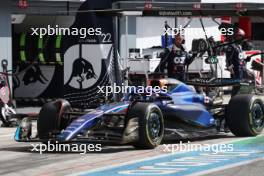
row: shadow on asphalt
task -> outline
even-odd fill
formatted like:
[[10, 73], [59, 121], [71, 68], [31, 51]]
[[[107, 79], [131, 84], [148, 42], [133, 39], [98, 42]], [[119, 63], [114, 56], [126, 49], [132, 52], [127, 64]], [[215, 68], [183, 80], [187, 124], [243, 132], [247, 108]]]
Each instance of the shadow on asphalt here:
[[[101, 154], [112, 153], [116, 153], [126, 151], [131, 151], [136, 150], [131, 146], [122, 146], [118, 148], [114, 146], [106, 146], [108, 147], [103, 146], [101, 151], [87, 151], [86, 154]], [[10, 147], [0, 148], [0, 151], [19, 152], [28, 153], [35, 153], [39, 154], [40, 152], [35, 150], [33, 151], [32, 151], [34, 147], [33, 147], [30, 145], [26, 146], [19, 146], [15, 147], [15, 146]], [[68, 151], [46, 151], [42, 153], [45, 154], [61, 154], [59, 153], [68, 154], [78, 154], [83, 153], [83, 150], [74, 151], [70, 151], [66, 150]]]
[[202, 137], [188, 138], [182, 139], [170, 140], [172, 139], [164, 141], [163, 140], [162, 144], [176, 144], [180, 142], [187, 143], [188, 141], [192, 142], [203, 141], [217, 139], [226, 139], [233, 138], [236, 136], [231, 136], [224, 134], [220, 134], [218, 135], [210, 136]]
[[[132, 145], [126, 144], [127, 145], [119, 144], [107, 143], [103, 143], [102, 146], [102, 150], [100, 151], [87, 151], [87, 154], [96, 154], [103, 153], [101, 154], [112, 153], [117, 153], [125, 151], [141, 150], [145, 150], [143, 149], [135, 149]], [[181, 142], [186, 143], [190, 141], [191, 142], [203, 141], [208, 140], [218, 139], [222, 138], [223, 139], [234, 138], [234, 136], [222, 135], [215, 135], [217, 136], [212, 136], [195, 138], [185, 139], [169, 140], [163, 141], [162, 144], [176, 144]], [[40, 143], [23, 143], [24, 146], [20, 146], [19, 142], [17, 146], [13, 146], [13, 145], [9, 147], [0, 148], [0, 151], [22, 152], [27, 153], [35, 153], [39, 154], [39, 151], [32, 151], [34, 147], [31, 145], [37, 145]], [[43, 154], [57, 154], [61, 153], [68, 154], [80, 154], [82, 150], [76, 151], [72, 151], [68, 150], [66, 151], [57, 151], [43, 152]], [[86, 144], [86, 145], [93, 144], [97, 144], [95, 143], [91, 143], [88, 142], [84, 143], [75, 143], [74, 145], [78, 144], [79, 148], [80, 146]], [[26, 147], [25, 144], [29, 144]], [[40, 149], [40, 146], [38, 146], [38, 149]], [[72, 145], [73, 145], [73, 144], [69, 144]], [[144, 149], [147, 150], [149, 149]]]

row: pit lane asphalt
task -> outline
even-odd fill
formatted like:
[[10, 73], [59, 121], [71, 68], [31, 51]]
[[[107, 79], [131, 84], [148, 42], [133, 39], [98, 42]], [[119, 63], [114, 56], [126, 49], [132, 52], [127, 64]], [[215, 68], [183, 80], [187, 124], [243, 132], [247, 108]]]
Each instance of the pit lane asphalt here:
[[[41, 154], [38, 152], [32, 152], [30, 143], [18, 143], [14, 141], [13, 136], [16, 128], [0, 128], [0, 175], [20, 176], [25, 175], [38, 175], [42, 176], [47, 175], [70, 175], [68, 174], [78, 175], [82, 174], [86, 175], [101, 175], [99, 174], [88, 173], [92, 170], [108, 167], [108, 170], [102, 171], [106, 173], [113, 168], [123, 165], [128, 165], [132, 163], [141, 163], [150, 158], [159, 157], [163, 155], [171, 154], [164, 150], [164, 146], [162, 145], [153, 150], [136, 150], [131, 146], [127, 145], [115, 146], [104, 146], [102, 152], [90, 152], [86, 154], [82, 154], [70, 152], [49, 152]], [[207, 173], [200, 172], [200, 175], [213, 176], [249, 176], [253, 175], [264, 176], [263, 167], [264, 169], [264, 161], [262, 155], [258, 158], [245, 163], [241, 163], [237, 165], [233, 165], [232, 168], [216, 168]], [[245, 138], [240, 138], [234, 137], [231, 133], [222, 135], [191, 141], [192, 144], [211, 144], [228, 143], [239, 140], [245, 140]], [[38, 111], [38, 108], [34, 109], [18, 109], [18, 112], [27, 112]], [[264, 132], [260, 137], [260, 138], [264, 137]], [[176, 144], [180, 141], [172, 141]], [[197, 173], [193, 173], [192, 175], [197, 175]]]

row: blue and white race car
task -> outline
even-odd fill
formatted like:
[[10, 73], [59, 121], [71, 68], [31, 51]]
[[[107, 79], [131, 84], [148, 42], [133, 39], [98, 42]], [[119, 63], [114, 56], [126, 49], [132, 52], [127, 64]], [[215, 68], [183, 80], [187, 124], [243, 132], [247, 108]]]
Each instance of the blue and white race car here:
[[[41, 141], [44, 142], [53, 141], [64, 142], [89, 141], [114, 142], [123, 144], [128, 143], [138, 148], [154, 148], [160, 144], [162, 140], [188, 138], [213, 135], [223, 131], [230, 131], [237, 136], [256, 136], [262, 132], [264, 125], [264, 115], [263, 96], [255, 94], [251, 94], [250, 86], [230, 79], [197, 80], [194, 82], [189, 82], [188, 85], [174, 79], [165, 78], [150, 80], [150, 86], [167, 86], [168, 90], [166, 93], [153, 94], [152, 96], [147, 96], [146, 94], [133, 92], [126, 95], [122, 101], [103, 105], [93, 110], [85, 111], [72, 111], [70, 105], [66, 100], [60, 99], [56, 101], [45, 104], [40, 111], [37, 121], [37, 134], [32, 135], [32, 120], [29, 116], [23, 118], [15, 133], [15, 140], [19, 142]], [[240, 86], [240, 91], [225, 104], [219, 95], [214, 96], [205, 91], [198, 93], [193, 87], [202, 86], [207, 88], [225, 86], [229, 84]]]

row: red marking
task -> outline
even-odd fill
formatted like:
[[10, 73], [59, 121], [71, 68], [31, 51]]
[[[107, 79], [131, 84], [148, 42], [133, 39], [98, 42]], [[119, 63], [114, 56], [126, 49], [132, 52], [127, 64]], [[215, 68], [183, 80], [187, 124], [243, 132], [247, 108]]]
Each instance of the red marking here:
[[[221, 19], [221, 23], [231, 24], [231, 19], [233, 19], [229, 16], [222, 16]], [[226, 39], [224, 35], [221, 35], [221, 40], [223, 43]]]
[[261, 51], [257, 50], [252, 50], [250, 51], [246, 51], [245, 54], [250, 55], [258, 53], [261, 53]]
[[256, 58], [255, 60], [257, 63], [261, 63], [261, 59], [260, 58]]
[[146, 0], [145, 3], [144, 10], [152, 10], [152, 3], [151, 5], [152, 0]]
[[256, 80], [257, 84], [261, 85], [262, 81], [262, 79], [259, 71], [255, 71], [256, 76]]
[[5, 96], [6, 94], [5, 87], [3, 87], [0, 89], [1, 95]]
[[221, 23], [224, 23], [231, 24], [231, 17], [229, 16], [222, 16], [221, 19]]
[[239, 23], [238, 21], [239, 25], [239, 29], [240, 27], [243, 31], [244, 29], [245, 35], [245, 36], [247, 39], [251, 39], [252, 35], [252, 26], [251, 19], [250, 17], [246, 17], [242, 16], [244, 17], [239, 17]]
[[241, 10], [243, 8], [243, 4], [242, 3], [239, 3], [235, 4], [235, 9], [237, 10]]
[[201, 3], [197, 3], [193, 4], [193, 9], [200, 10], [201, 8]]
[[29, 5], [27, 0], [19, 0], [18, 7], [22, 9], [24, 9], [28, 8]]

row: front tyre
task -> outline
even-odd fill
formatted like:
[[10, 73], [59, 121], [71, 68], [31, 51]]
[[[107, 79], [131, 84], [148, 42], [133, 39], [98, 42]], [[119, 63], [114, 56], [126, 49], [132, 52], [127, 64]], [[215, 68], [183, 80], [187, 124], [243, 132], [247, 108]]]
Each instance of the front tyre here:
[[67, 124], [69, 123], [69, 119], [65, 118], [64, 117], [64, 113], [70, 111], [71, 108], [69, 103], [67, 100], [59, 99], [58, 100], [51, 102], [47, 103], [41, 108], [37, 122], [37, 129], [39, 138], [44, 140], [49, 139], [53, 137], [53, 134], [59, 133], [62, 129], [66, 128]]
[[237, 95], [232, 98], [229, 103], [227, 117], [226, 116], [227, 124], [230, 130], [234, 135], [239, 136], [255, 136], [261, 133], [264, 127], [264, 108], [263, 101], [259, 98], [258, 97], [253, 95], [246, 94], [244, 95]]
[[163, 116], [161, 111], [157, 105], [153, 104], [138, 102], [130, 108], [128, 114], [128, 118], [138, 118], [138, 141], [137, 141], [133, 144], [135, 148], [152, 149], [158, 146], [161, 142], [163, 138], [164, 132], [164, 123]]

